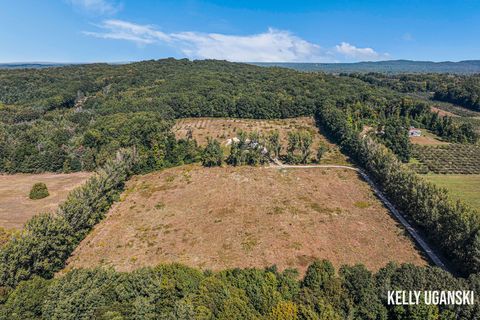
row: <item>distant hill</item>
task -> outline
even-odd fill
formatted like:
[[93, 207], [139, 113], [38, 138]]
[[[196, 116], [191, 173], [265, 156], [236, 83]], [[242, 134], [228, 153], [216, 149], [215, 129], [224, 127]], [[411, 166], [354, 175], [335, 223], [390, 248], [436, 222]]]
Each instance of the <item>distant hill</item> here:
[[444, 62], [418, 61], [404, 60], [391, 60], [389, 61], [369, 62], [347, 63], [251, 63], [255, 65], [268, 67], [275, 66], [289, 68], [301, 71], [321, 71], [329, 73], [351, 73], [356, 72], [365, 73], [370, 72], [393, 73], [443, 73], [466, 74], [480, 73], [480, 60], [472, 60], [456, 62], [452, 62], [448, 61]]
[[21, 69], [30, 68], [35, 69], [53, 67], [59, 67], [67, 65], [69, 65], [65, 63], [0, 63], [0, 69]]
[[[403, 60], [390, 60], [388, 61], [368, 62], [346, 63], [287, 63], [265, 62], [253, 62], [249, 64], [266, 67], [271, 67], [275, 66], [310, 72], [317, 71], [321, 71], [329, 73], [351, 73], [358, 72], [362, 73], [375, 72], [396, 74], [401, 73], [441, 73], [464, 74], [469, 74], [480, 73], [480, 60], [470, 60], [455, 62], [446, 61], [444, 62], [419, 61]], [[60, 67], [79, 63], [55, 63], [28, 62], [24, 63], [0, 63], [0, 69], [46, 68], [51, 67]], [[121, 64], [127, 64], [130, 62], [121, 62], [117, 63], [107, 63], [112, 65]]]

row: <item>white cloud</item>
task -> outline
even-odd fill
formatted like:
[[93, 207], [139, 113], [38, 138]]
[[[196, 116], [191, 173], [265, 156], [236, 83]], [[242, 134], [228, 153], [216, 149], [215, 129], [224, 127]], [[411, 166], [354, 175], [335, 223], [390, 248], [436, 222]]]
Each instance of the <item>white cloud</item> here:
[[117, 12], [121, 9], [121, 5], [112, 1], [106, 0], [67, 0], [67, 2], [77, 8], [91, 13], [98, 14], [113, 14]]
[[344, 42], [332, 49], [325, 49], [316, 44], [307, 41], [287, 31], [270, 28], [263, 33], [248, 35], [228, 35], [216, 33], [201, 33], [192, 31], [172, 33], [167, 33], [160, 31], [152, 25], [141, 25], [119, 20], [107, 20], [96, 26], [103, 30], [96, 32], [84, 32], [84, 34], [99, 38], [132, 41], [138, 45], [161, 44], [167, 44], [183, 53], [186, 57], [198, 59], [223, 59], [231, 61], [254, 62], [329, 62], [341, 60], [362, 60], [369, 59], [380, 60], [386, 58], [386, 54], [380, 54], [369, 48], [359, 48]]
[[267, 32], [258, 34], [242, 36], [234, 35], [228, 35], [213, 33], [207, 34], [195, 32], [184, 32], [172, 34], [170, 36], [181, 43], [181, 51], [186, 55], [191, 57], [200, 58], [224, 59], [232, 61], [272, 62], [299, 61], [323, 61], [327, 59], [322, 54], [321, 48], [317, 45], [304, 40], [286, 31], [278, 30], [270, 28]]
[[359, 48], [343, 41], [340, 45], [335, 45], [335, 51], [343, 55], [348, 59], [359, 60], [380, 60], [388, 58], [389, 54], [381, 54], [377, 52], [371, 48]]
[[119, 20], [107, 20], [97, 26], [104, 30], [101, 32], [83, 32], [84, 34], [100, 38], [131, 41], [140, 44], [152, 44], [161, 41], [169, 42], [171, 39], [169, 35], [157, 30], [153, 26], [147, 25], [141, 25]]

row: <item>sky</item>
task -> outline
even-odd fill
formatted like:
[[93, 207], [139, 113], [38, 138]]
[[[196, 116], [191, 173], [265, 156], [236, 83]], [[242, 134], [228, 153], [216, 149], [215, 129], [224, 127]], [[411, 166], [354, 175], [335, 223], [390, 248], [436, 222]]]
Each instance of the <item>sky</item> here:
[[237, 1], [200, 0], [0, 0], [0, 63], [15, 62], [123, 62], [165, 58], [214, 59], [247, 62], [347, 62], [403, 59], [437, 61], [454, 61], [480, 59], [480, 0], [405, 0], [339, 1], [319, 0], [288, 1], [278, 0]]

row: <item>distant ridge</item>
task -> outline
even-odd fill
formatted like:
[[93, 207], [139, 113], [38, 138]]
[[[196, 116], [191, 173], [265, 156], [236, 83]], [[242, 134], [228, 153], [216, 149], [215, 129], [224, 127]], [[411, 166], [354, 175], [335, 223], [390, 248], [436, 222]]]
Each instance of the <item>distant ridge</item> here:
[[[447, 61], [443, 62], [420, 61], [404, 60], [388, 60], [390, 61], [343, 63], [292, 63], [270, 62], [251, 62], [250, 64], [265, 67], [281, 67], [310, 72], [319, 71], [330, 73], [366, 73], [370, 72], [389, 73], [393, 74], [400, 73], [438, 73], [469, 74], [480, 73], [480, 60], [468, 60], [456, 62]], [[20, 63], [0, 63], [0, 69], [5, 69], [44, 68], [86, 64], [87, 63], [73, 63], [24, 62]], [[131, 63], [135, 62], [119, 62], [117, 63], [107, 63], [113, 65]]]
[[444, 62], [418, 61], [404, 60], [391, 60], [387, 61], [369, 62], [345, 63], [251, 63], [259, 66], [270, 67], [275, 66], [289, 68], [301, 71], [321, 71], [329, 73], [352, 73], [356, 72], [363, 73], [373, 72], [388, 73], [440, 73], [467, 74], [480, 73], [480, 60], [470, 60], [455, 62], [446, 61]]
[[20, 69], [31, 68], [35, 69], [42, 68], [55, 67], [59, 67], [69, 65], [68, 63], [42, 63], [38, 62], [40, 63], [0, 63], [0, 69]]

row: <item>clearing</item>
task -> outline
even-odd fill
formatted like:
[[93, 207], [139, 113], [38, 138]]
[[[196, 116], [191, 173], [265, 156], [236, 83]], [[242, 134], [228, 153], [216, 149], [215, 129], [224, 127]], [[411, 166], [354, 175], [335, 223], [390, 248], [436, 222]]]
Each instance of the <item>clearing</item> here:
[[447, 189], [449, 193], [453, 200], [461, 199], [474, 208], [480, 213], [480, 175], [447, 175], [429, 174], [422, 176], [427, 180], [439, 186]]
[[237, 137], [239, 131], [250, 132], [259, 132], [265, 134], [275, 130], [279, 131], [282, 147], [282, 154], [286, 154], [288, 132], [303, 130], [309, 131], [313, 135], [312, 152], [313, 157], [320, 144], [327, 146], [328, 150], [322, 158], [320, 164], [334, 164], [345, 165], [349, 164], [348, 158], [341, 153], [338, 146], [328, 141], [324, 136], [320, 134], [318, 129], [315, 125], [314, 119], [310, 117], [298, 117], [298, 118], [267, 120], [227, 118], [192, 118], [178, 119], [173, 129], [177, 138], [186, 138], [189, 131], [191, 131], [192, 137], [201, 145], [206, 145], [208, 137], [216, 139], [227, 149], [228, 140]]
[[[65, 200], [68, 194], [71, 190], [85, 182], [91, 175], [91, 173], [83, 172], [76, 172], [78, 173], [64, 174], [45, 173], [39, 174], [26, 174], [0, 175], [0, 227], [7, 229], [15, 228], [20, 229], [34, 215], [55, 210], [59, 203]], [[50, 195], [46, 198], [35, 200], [29, 199], [29, 193], [32, 186], [38, 182], [42, 182], [46, 184]]]
[[410, 139], [411, 143], [419, 145], [446, 145], [450, 143], [445, 141], [444, 141], [439, 137], [433, 133], [428, 131], [424, 129], [422, 129], [422, 135], [418, 137], [414, 137], [414, 136], [410, 137]]
[[437, 113], [441, 116], [459, 117], [460, 116], [449, 111], [444, 110], [433, 106], [431, 106], [431, 111]]
[[336, 265], [362, 263], [372, 270], [377, 270], [389, 261], [406, 262], [422, 265], [427, 263], [404, 230], [375, 196], [369, 185], [359, 177], [357, 172], [345, 169], [278, 169], [274, 167], [229, 167], [203, 168], [197, 165], [188, 165], [134, 177], [128, 183], [120, 201], [114, 205], [107, 215], [81, 243], [70, 258], [66, 269], [100, 266], [111, 266], [120, 271], [128, 271], [145, 266], [152, 266], [162, 263], [176, 262], [204, 269], [218, 270], [228, 268], [263, 267], [275, 264], [281, 269], [291, 267], [298, 268], [302, 273], [313, 258], [327, 258]]

